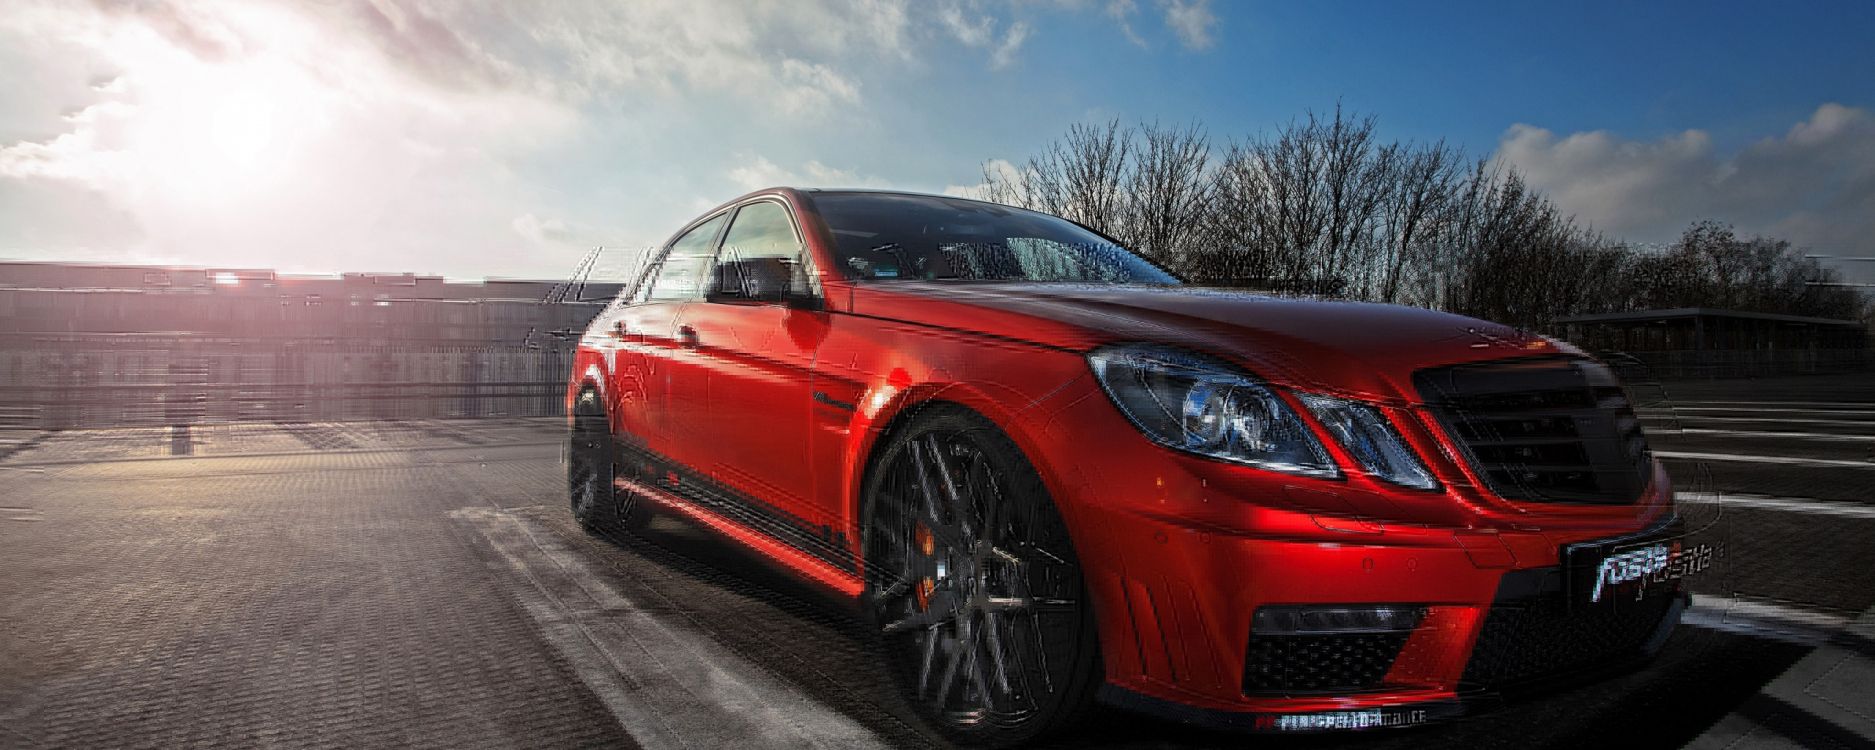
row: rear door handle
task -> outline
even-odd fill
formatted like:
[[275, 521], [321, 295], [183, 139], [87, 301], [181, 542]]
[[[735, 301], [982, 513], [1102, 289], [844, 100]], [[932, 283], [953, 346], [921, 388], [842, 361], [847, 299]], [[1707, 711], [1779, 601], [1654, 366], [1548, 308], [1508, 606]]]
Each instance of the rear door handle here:
[[679, 340], [681, 345], [688, 348], [696, 348], [700, 343], [698, 335], [695, 329], [687, 325], [679, 327], [678, 334]]

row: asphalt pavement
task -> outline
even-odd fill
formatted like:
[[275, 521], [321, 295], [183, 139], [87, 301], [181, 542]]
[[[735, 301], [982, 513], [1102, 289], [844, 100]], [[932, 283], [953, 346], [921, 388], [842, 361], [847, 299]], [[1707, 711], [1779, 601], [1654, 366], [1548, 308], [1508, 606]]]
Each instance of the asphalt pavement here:
[[[845, 607], [696, 528], [665, 518], [639, 534], [601, 540], [578, 531], [565, 509], [560, 420], [496, 420], [224, 425], [85, 431], [0, 430], [0, 747], [717, 747], [938, 747], [896, 699], [868, 638]], [[1559, 747], [1621, 739], [1656, 746], [1875, 741], [1853, 718], [1868, 715], [1867, 612], [1875, 603], [1875, 375], [1848, 376], [1647, 384], [1637, 388], [1653, 447], [1666, 458], [1690, 522], [1719, 552], [1718, 565], [1693, 583], [1696, 604], [1657, 660], [1642, 669], [1560, 692], [1513, 698], [1485, 713], [1434, 727], [1309, 738], [1257, 738], [1266, 747]], [[1061, 747], [1238, 747], [1245, 736], [1205, 732], [1121, 711], [1104, 711]]]

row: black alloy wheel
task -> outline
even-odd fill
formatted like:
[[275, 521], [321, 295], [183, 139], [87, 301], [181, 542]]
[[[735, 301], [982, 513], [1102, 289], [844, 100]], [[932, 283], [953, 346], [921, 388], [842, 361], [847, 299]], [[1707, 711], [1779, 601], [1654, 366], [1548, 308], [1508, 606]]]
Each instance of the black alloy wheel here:
[[1066, 528], [1040, 479], [1014, 444], [982, 417], [960, 408], [940, 406], [926, 409], [890, 439], [869, 479], [863, 542], [867, 575], [866, 603], [904, 693], [920, 713], [952, 740], [974, 745], [1006, 746], [1025, 742], [1075, 723], [1090, 705], [1101, 675], [1092, 611]]

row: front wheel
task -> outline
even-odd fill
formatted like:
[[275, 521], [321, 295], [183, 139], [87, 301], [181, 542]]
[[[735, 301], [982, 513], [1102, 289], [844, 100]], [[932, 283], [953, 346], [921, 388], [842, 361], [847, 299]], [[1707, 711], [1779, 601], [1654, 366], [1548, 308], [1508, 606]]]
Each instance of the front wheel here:
[[888, 441], [868, 482], [864, 538], [867, 607], [904, 694], [924, 717], [951, 740], [972, 745], [1007, 746], [1026, 742], [1074, 724], [1090, 706], [1101, 674], [1092, 610], [1066, 527], [1035, 471], [1012, 442], [985, 419], [960, 408], [943, 406], [927, 409]]

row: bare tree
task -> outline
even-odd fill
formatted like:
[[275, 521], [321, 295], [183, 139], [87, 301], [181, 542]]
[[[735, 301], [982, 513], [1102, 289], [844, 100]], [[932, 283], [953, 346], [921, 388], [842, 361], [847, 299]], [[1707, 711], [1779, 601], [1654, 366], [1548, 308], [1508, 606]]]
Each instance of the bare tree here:
[[1386, 302], [1416, 301], [1426, 305], [1431, 302], [1408, 297], [1406, 286], [1424, 282], [1423, 274], [1430, 270], [1437, 239], [1449, 215], [1460, 173], [1461, 156], [1442, 141], [1413, 151], [1401, 159], [1394, 175], [1394, 186], [1380, 210], [1384, 243], [1378, 258], [1380, 279], [1372, 298]]
[[1029, 159], [1021, 174], [1023, 192], [1030, 207], [1077, 221], [1105, 234], [1124, 238], [1125, 228], [1122, 224], [1123, 191], [1131, 142], [1131, 130], [1123, 128], [1114, 120], [1098, 126], [1078, 124], [1071, 127], [1065, 138], [1052, 144], [1042, 153]]
[[1165, 127], [1156, 124], [1139, 127], [1135, 132], [1138, 142], [1131, 150], [1134, 159], [1125, 173], [1125, 188], [1122, 198], [1124, 239], [1149, 258], [1174, 269], [1184, 269], [1191, 264], [1191, 246], [1204, 230], [1204, 215], [1208, 213], [1212, 184], [1207, 168], [1211, 150], [1204, 132], [1194, 125], [1181, 128]]
[[1348, 115], [1338, 107], [1330, 117], [1310, 113], [1267, 134], [1228, 142], [1216, 158], [1205, 131], [1197, 125], [1077, 125], [1014, 171], [985, 164], [985, 198], [1062, 215], [1108, 234], [1198, 283], [1256, 286], [1438, 308], [1528, 327], [1541, 327], [1558, 317], [1575, 313], [1705, 305], [1834, 317], [1875, 316], [1867, 299], [1779, 239], [1737, 237], [1730, 227], [1712, 221], [1695, 224], [1665, 253], [1623, 245], [1579, 224], [1512, 171], [1439, 142], [1421, 146], [1380, 140], [1374, 118]]

